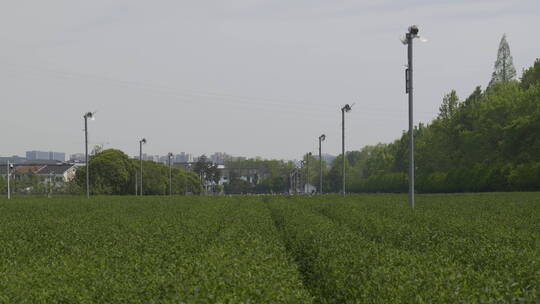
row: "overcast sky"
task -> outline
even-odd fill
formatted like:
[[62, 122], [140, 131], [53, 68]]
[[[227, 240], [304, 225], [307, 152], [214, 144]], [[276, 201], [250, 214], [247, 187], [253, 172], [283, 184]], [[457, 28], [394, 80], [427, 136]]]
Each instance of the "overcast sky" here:
[[428, 43], [415, 42], [415, 122], [428, 122], [436, 116], [443, 95], [454, 88], [463, 99], [478, 85], [485, 86], [489, 81], [501, 35], [507, 34], [518, 75], [540, 55], [540, 0], [510, 1], [506, 0], [464, 1], [454, 0], [372, 1], [271, 0], [190, 1], [78, 0], [3, 0], [0, 12], [0, 130], [1, 136], [0, 155], [23, 155], [26, 150], [50, 150], [74, 153], [84, 150], [83, 113], [97, 110], [96, 119], [89, 124], [91, 144], [103, 144], [107, 148], [119, 148], [131, 155], [138, 153], [138, 140], [144, 136], [149, 140], [144, 150], [151, 154], [186, 151], [197, 155], [221, 151], [234, 155], [292, 159], [317, 149], [319, 134], [326, 133], [324, 151], [335, 155], [340, 151], [340, 107], [346, 103], [356, 103], [347, 117], [348, 150], [397, 139], [407, 127], [407, 97], [404, 92], [404, 67], [407, 48], [398, 40], [411, 24], [418, 24], [421, 34], [429, 39]]

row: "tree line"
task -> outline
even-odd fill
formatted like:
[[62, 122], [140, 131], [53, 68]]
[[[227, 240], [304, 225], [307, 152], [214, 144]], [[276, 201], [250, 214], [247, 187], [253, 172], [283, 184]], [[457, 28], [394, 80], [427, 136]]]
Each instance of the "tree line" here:
[[[516, 73], [505, 37], [503, 37], [491, 81], [488, 87], [483, 91], [479, 85], [465, 100], [460, 99], [454, 90], [444, 96], [438, 116], [428, 125], [420, 124], [414, 129], [415, 141], [415, 165], [418, 192], [504, 191], [540, 190], [540, 59], [536, 60], [532, 66], [525, 70], [519, 80], [514, 80]], [[359, 151], [346, 152], [348, 188], [351, 192], [406, 192], [408, 188], [408, 138], [405, 132], [400, 138], [391, 143], [365, 147]], [[340, 177], [342, 158], [338, 157], [332, 164], [328, 174], [328, 191], [338, 191], [341, 182]]]
[[[444, 96], [437, 117], [428, 124], [420, 124], [414, 128], [416, 185], [418, 192], [524, 191], [540, 189], [540, 59], [536, 60], [532, 66], [524, 70], [520, 79], [515, 79], [516, 73], [506, 36], [502, 36], [491, 80], [484, 91], [479, 85], [466, 99], [460, 99], [454, 89]], [[408, 134], [404, 131], [400, 138], [390, 143], [382, 143], [345, 153], [347, 191], [352, 192], [408, 192]], [[253, 160], [234, 162], [231, 166], [249, 166], [263, 168], [262, 172], [271, 172], [256, 183], [231, 179], [232, 184], [224, 188], [232, 193], [241, 192], [266, 193], [287, 191], [289, 187], [289, 174], [295, 167], [292, 162]], [[342, 185], [342, 165], [343, 157], [339, 156], [330, 164], [323, 163], [323, 192], [339, 192]], [[309, 170], [309, 183], [319, 187], [319, 159], [305, 154], [302, 171], [304, 178]]]
[[[92, 156], [89, 161], [89, 178], [91, 193], [102, 195], [118, 195], [135, 194], [136, 187], [140, 187], [140, 168], [141, 164], [140, 160], [131, 158], [122, 151], [115, 149], [109, 149], [99, 152]], [[171, 175], [172, 194], [184, 194], [187, 193], [200, 194], [202, 190], [201, 182], [197, 174], [151, 161], [142, 160], [143, 178], [143, 193], [146, 195], [165, 195], [169, 193], [169, 172]], [[86, 183], [86, 167], [82, 167], [77, 170], [75, 178], [73, 182], [78, 191], [85, 189]]]
[[[140, 186], [140, 160], [131, 158], [120, 150], [114, 149], [100, 150], [95, 148], [89, 159], [89, 177], [90, 191], [92, 195], [134, 195]], [[151, 161], [143, 160], [142, 164], [143, 170], [143, 194], [148, 195], [169, 195], [169, 185], [171, 185], [172, 194], [201, 194], [203, 190], [201, 177], [203, 175], [196, 172], [190, 172]], [[49, 179], [38, 176], [35, 172], [12, 172], [10, 185], [12, 194], [37, 195], [51, 194], [56, 195], [61, 194], [80, 195], [86, 192], [86, 173], [87, 167], [83, 166], [77, 169], [74, 179], [67, 182], [57, 178], [52, 184]], [[0, 193], [7, 193], [7, 179], [0, 177]], [[194, 166], [198, 169], [204, 166]]]

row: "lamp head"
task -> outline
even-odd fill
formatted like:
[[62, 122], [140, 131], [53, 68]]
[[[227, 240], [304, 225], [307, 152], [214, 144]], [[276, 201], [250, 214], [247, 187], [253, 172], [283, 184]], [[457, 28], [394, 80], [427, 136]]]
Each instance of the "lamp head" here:
[[94, 120], [94, 113], [90, 112], [88, 112], [82, 117], [87, 118], [92, 118], [90, 119]]
[[342, 111], [347, 112], [351, 111], [352, 107], [351, 105], [347, 104], [346, 105], [342, 107]]
[[145, 144], [147, 143], [147, 141], [144, 137], [141, 141], [140, 139], [140, 143]]
[[405, 35], [404, 35], [400, 37], [401, 42], [403, 43], [401, 44], [407, 45], [408, 43], [407, 39]]
[[409, 30], [409, 34], [413, 36], [413, 38], [417, 36], [418, 36], [419, 29], [418, 29], [417, 25], [414, 25], [410, 26], [408, 30]]
[[324, 141], [326, 137], [325, 134], [321, 134], [323, 135], [319, 136], [319, 140], [322, 141]]
[[418, 37], [421, 42], [426, 42], [429, 40], [424, 37], [419, 36], [419, 30], [417, 26], [418, 25], [413, 25], [409, 27], [408, 32], [408, 33], [400, 38], [402, 43], [406, 46], [409, 42], [409, 38], [411, 40]]

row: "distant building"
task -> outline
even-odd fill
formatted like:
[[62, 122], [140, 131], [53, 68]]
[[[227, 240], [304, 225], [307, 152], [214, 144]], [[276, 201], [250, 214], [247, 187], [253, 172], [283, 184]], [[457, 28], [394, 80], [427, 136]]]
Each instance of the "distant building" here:
[[20, 164], [23, 165], [57, 165], [64, 164], [65, 162], [54, 160], [27, 160]]
[[69, 160], [71, 162], [76, 162], [80, 163], [81, 162], [85, 162], [85, 154], [83, 153], [77, 153], [70, 155]]
[[27, 160], [26, 159], [26, 158], [13, 155], [15, 156], [7, 157], [0, 157], [0, 164], [7, 164], [8, 160], [11, 164], [17, 164], [22, 163]]
[[37, 151], [33, 150], [35, 151], [27, 151], [26, 154], [26, 159], [29, 160], [50, 160], [65, 161], [65, 153], [61, 152], [54, 152], [50, 151], [50, 152], [41, 151]]
[[[144, 153], [142, 155], [142, 159], [145, 160], [157, 162], [160, 162], [160, 156], [156, 155], [151, 155]], [[134, 159], [140, 159], [139, 155], [135, 155], [137, 156], [133, 156]]]
[[217, 152], [213, 154], [208, 158], [215, 164], [217, 164], [221, 165], [225, 164], [226, 161], [229, 161], [233, 159], [233, 157], [232, 156], [227, 154], [228, 153], [221, 152]]
[[[43, 180], [50, 180], [52, 176], [56, 182], [60, 180], [66, 182], [71, 181], [75, 176], [76, 170], [79, 167], [73, 164], [68, 164], [63, 163], [59, 164], [15, 164], [12, 170], [12, 174], [23, 174], [27, 173], [32, 172], [38, 176]], [[6, 166], [0, 166], [0, 176], [6, 177], [7, 170]]]
[[38, 172], [38, 176], [45, 178], [50, 178], [51, 176], [56, 180], [61, 180], [65, 182], [72, 181], [75, 177], [76, 171], [78, 167], [72, 164], [59, 164], [57, 165], [47, 165]]
[[[142, 160], [148, 160], [149, 155], [148, 155], [145, 153], [143, 153], [142, 156]], [[140, 159], [140, 155], [136, 155], [134, 158]]]
[[49, 160], [55, 160], [64, 162], [66, 159], [66, 154], [62, 152], [49, 152]]
[[49, 160], [49, 152], [39, 151], [27, 151], [26, 154], [26, 159], [29, 160]]
[[191, 154], [183, 152], [179, 153], [181, 154], [176, 154], [174, 160], [174, 162], [181, 163], [188, 163], [193, 162], [193, 157]]

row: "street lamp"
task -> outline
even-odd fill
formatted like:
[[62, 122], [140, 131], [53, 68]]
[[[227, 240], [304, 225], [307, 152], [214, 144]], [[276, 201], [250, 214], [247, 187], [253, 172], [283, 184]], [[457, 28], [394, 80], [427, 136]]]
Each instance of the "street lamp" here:
[[143, 165], [142, 150], [142, 146], [147, 143], [147, 139], [143, 138], [139, 141], [140, 147], [140, 196], [144, 195], [143, 194]]
[[320, 170], [319, 189], [319, 193], [322, 194], [323, 192], [322, 188], [323, 184], [323, 172], [322, 153], [322, 148], [321, 150], [322, 141], [324, 141], [326, 137], [325, 134], [323, 134], [319, 136], [319, 162]]
[[82, 117], [84, 117], [85, 129], [85, 156], [86, 176], [86, 188], [87, 198], [89, 198], [90, 194], [89, 177], [89, 173], [88, 152], [88, 122], [87, 124], [88, 119], [95, 120], [95, 113], [89, 112], [88, 112]]
[[409, 118], [409, 189], [409, 202], [410, 208], [414, 209], [415, 204], [414, 187], [415, 189], [414, 178], [414, 146], [413, 123], [413, 39], [418, 38], [423, 42], [428, 41], [418, 35], [419, 30], [416, 25], [409, 26], [409, 30], [401, 40], [403, 44], [407, 45], [408, 53], [408, 60], [406, 72], [406, 93], [408, 94]]
[[172, 196], [172, 166], [171, 162], [173, 155], [173, 153], [168, 153], [169, 171], [169, 195]]
[[342, 167], [342, 193], [344, 196], [346, 192], [345, 183], [345, 113], [351, 111], [352, 107], [348, 104], [347, 104], [341, 108], [342, 116], [342, 156], [343, 160]]

